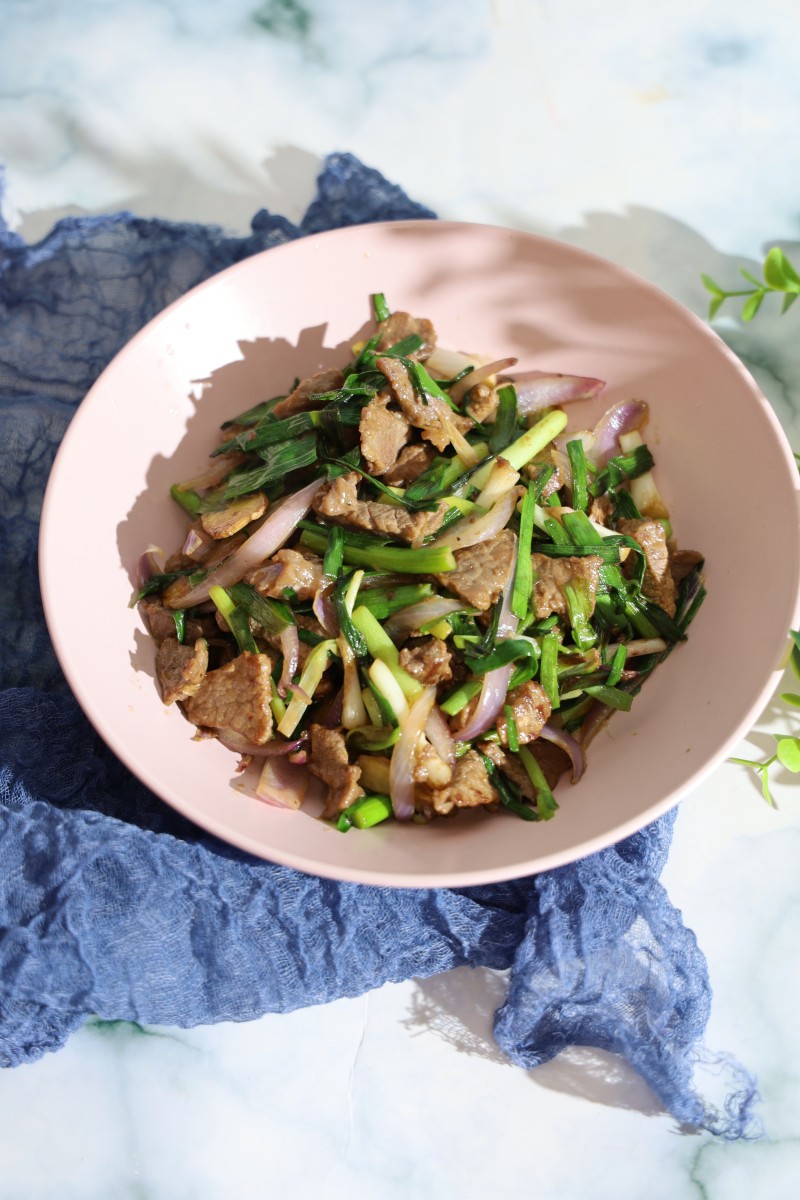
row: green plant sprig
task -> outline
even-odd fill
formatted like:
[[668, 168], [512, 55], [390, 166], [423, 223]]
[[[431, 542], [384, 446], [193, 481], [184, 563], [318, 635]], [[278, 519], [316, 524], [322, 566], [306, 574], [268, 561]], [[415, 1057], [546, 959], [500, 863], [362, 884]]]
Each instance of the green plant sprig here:
[[740, 268], [740, 273], [747, 282], [754, 285], [750, 288], [727, 291], [705, 274], [701, 274], [701, 281], [712, 297], [709, 305], [708, 320], [713, 319], [721, 306], [729, 298], [746, 297], [741, 310], [742, 319], [749, 322], [756, 315], [765, 297], [771, 293], [781, 293], [784, 297], [780, 314], [786, 313], [800, 295], [800, 275], [780, 248], [774, 246], [766, 256], [762, 269], [763, 282], [744, 268]]
[[[769, 771], [776, 761], [792, 773], [796, 774], [800, 773], [800, 736], [785, 736], [773, 733], [776, 740], [776, 749], [774, 754], [761, 761], [743, 758], [732, 758], [728, 761], [754, 769], [760, 777], [762, 792], [765, 800], [773, 807], [777, 807], [770, 791]], [[792, 640], [791, 663], [795, 675], [800, 679], [800, 631], [791, 630], [790, 635]], [[800, 707], [800, 695], [793, 692], [781, 693], [781, 700], [793, 707]]]

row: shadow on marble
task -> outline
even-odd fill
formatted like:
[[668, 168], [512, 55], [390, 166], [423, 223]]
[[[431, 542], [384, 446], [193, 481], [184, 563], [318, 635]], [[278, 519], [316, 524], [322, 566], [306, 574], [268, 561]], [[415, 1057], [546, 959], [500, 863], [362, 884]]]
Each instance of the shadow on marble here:
[[[478, 1057], [517, 1070], [495, 1043], [492, 1031], [494, 1012], [506, 1001], [507, 973], [486, 968], [463, 967], [423, 980], [415, 980], [408, 1014], [403, 1023], [411, 1036], [434, 1035], [461, 1054]], [[525, 1073], [533, 1084], [549, 1090], [581, 1098], [606, 1107], [633, 1110], [647, 1116], [667, 1116], [667, 1111], [653, 1091], [621, 1057], [595, 1048], [575, 1046], [563, 1051], [557, 1058]]]

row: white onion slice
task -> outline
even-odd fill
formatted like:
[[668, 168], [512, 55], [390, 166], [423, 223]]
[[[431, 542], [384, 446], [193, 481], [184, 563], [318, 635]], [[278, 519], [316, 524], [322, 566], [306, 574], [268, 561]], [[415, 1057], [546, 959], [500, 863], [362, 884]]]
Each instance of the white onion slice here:
[[226, 558], [199, 584], [180, 599], [180, 607], [192, 607], [207, 599], [211, 588], [215, 586], [227, 587], [241, 580], [246, 572], [257, 566], [283, 546], [307, 512], [315, 495], [324, 484], [324, 478], [314, 481], [287, 498], [273, 509], [261, 527]]
[[585, 759], [582, 748], [575, 738], [563, 730], [546, 723], [541, 731], [540, 737], [558, 746], [569, 756], [572, 766], [572, 784], [578, 783], [585, 769]]
[[467, 367], [476, 365], [475, 359], [461, 352], [436, 347], [431, 353], [425, 362], [426, 368], [431, 374], [443, 379], [452, 378]]
[[545, 408], [561, 406], [568, 403], [596, 398], [605, 387], [605, 382], [594, 378], [534, 371], [529, 371], [515, 377], [518, 411], [528, 417]]
[[286, 625], [280, 633], [280, 643], [283, 656], [282, 672], [277, 687], [278, 695], [285, 699], [288, 687], [292, 686], [292, 678], [297, 671], [299, 660], [299, 638], [297, 625]]
[[390, 765], [390, 795], [395, 818], [399, 820], [409, 820], [414, 812], [414, 761], [416, 754], [419, 735], [424, 730], [436, 699], [436, 687], [430, 687], [423, 690], [412, 704], [405, 719], [402, 723], [400, 736], [393, 750]]
[[310, 774], [305, 766], [288, 762], [285, 756], [265, 757], [255, 794], [257, 798], [275, 807], [295, 811], [301, 807], [310, 783]]
[[446, 723], [439, 709], [434, 705], [426, 722], [424, 731], [427, 738], [438, 755], [449, 767], [453, 768], [456, 760], [454, 740]]
[[475, 386], [489, 377], [507, 371], [518, 363], [518, 358], [509, 357], [493, 361], [477, 368], [449, 389], [449, 394], [454, 403], [459, 403], [464, 395]]
[[458, 521], [443, 534], [435, 539], [432, 545], [449, 547], [454, 550], [463, 549], [477, 544], [496, 536], [507, 524], [521, 494], [520, 489], [514, 487], [498, 500], [488, 512], [478, 517], [470, 516]]
[[450, 598], [433, 597], [397, 611], [384, 623], [384, 631], [393, 639], [409, 635], [423, 626], [461, 610], [465, 607], [464, 601]]

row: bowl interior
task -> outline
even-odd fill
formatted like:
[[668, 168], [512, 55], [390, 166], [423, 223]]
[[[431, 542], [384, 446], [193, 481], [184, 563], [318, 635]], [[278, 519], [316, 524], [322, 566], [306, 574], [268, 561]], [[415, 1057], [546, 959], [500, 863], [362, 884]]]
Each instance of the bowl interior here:
[[[176, 303], [139, 334], [105, 371], [81, 406], [59, 451], [46, 496], [40, 549], [43, 596], [52, 638], [70, 684], [92, 722], [122, 760], [164, 800], [211, 832], [255, 854], [325, 876], [394, 885], [459, 885], [513, 877], [576, 859], [633, 832], [670, 807], [720, 761], [751, 724], [775, 682], [787, 630], [798, 617], [798, 474], [772, 411], [743, 367], [708, 328], [658, 290], [603, 260], [556, 242], [499, 228], [431, 222], [405, 222], [346, 229], [297, 241], [251, 259], [217, 276]], [[164, 708], [154, 683], [153, 648], [136, 611], [127, 608], [138, 556], [152, 542], [170, 552], [181, 542], [186, 520], [168, 496], [169, 484], [202, 470], [222, 420], [288, 387], [294, 377], [346, 361], [352, 339], [370, 320], [370, 293], [384, 291], [392, 307], [432, 318], [442, 347], [520, 358], [519, 367], [596, 376], [608, 381], [600, 402], [571, 406], [571, 429], [587, 427], [615, 400], [635, 395], [652, 408], [648, 439], [680, 546], [705, 552], [708, 598], [683, 645], [654, 673], [628, 715], [618, 714], [590, 748], [587, 773], [578, 785], [561, 784], [557, 818], [541, 825], [475, 813], [421, 827], [384, 826], [343, 836], [306, 812], [284, 813], [252, 799], [230, 753], [212, 741], [194, 743], [192, 728], [175, 708]], [[58, 582], [78, 571], [92, 576], [96, 626], [87, 637], [84, 607]], [[757, 483], [757, 502], [741, 493], [744, 475]], [[74, 528], [91, 528], [92, 536], [75, 543]]]

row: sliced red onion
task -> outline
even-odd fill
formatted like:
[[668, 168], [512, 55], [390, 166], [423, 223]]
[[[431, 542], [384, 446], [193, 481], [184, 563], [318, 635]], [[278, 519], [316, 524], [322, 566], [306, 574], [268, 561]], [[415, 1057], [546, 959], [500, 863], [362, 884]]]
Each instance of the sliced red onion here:
[[455, 764], [456, 759], [455, 752], [455, 743], [448, 727], [439, 709], [435, 705], [431, 711], [424, 728], [425, 734], [434, 749], [443, 761], [452, 768]]
[[518, 363], [518, 358], [508, 357], [478, 367], [449, 389], [449, 394], [454, 403], [459, 403], [464, 395], [472, 388], [489, 377], [507, 371]]
[[594, 378], [534, 371], [531, 371], [516, 375], [514, 381], [517, 393], [518, 411], [528, 417], [544, 408], [561, 406], [568, 403], [596, 398], [605, 387], [605, 382]]
[[190, 479], [183, 481], [178, 485], [180, 490], [201, 492], [215, 486], [228, 476], [232, 468], [244, 460], [245, 455], [240, 453], [219, 456], [213, 460], [211, 466], [199, 475]]
[[510, 637], [516, 633], [520, 619], [512, 611], [511, 606], [516, 576], [516, 535], [514, 539], [515, 549], [515, 557], [512, 569], [503, 596], [503, 602], [498, 620], [497, 633], [497, 639]]
[[447, 531], [435, 539], [432, 545], [449, 547], [454, 550], [463, 549], [485, 541], [496, 536], [507, 524], [521, 493], [519, 488], [514, 487], [496, 502], [488, 512], [480, 516], [468, 516], [458, 521]]
[[424, 625], [441, 619], [464, 608], [464, 601], [451, 598], [433, 597], [397, 611], [384, 623], [385, 631], [392, 639], [407, 636]]
[[154, 574], [163, 574], [165, 567], [165, 556], [163, 550], [151, 544], [141, 556], [137, 565], [136, 580], [137, 589], [141, 589]]
[[561, 729], [546, 723], [540, 732], [540, 737], [560, 747], [569, 756], [572, 766], [572, 784], [577, 783], [585, 770], [585, 760], [582, 748], [575, 738]]
[[308, 759], [308, 752], [304, 748], [287, 756], [289, 762], [298, 765], [304, 765]]
[[581, 725], [578, 732], [581, 746], [585, 749], [614, 713], [615, 709], [598, 701], [595, 701]]
[[486, 673], [476, 708], [466, 727], [459, 731], [458, 738], [462, 741], [470, 741], [486, 731], [495, 721], [505, 701], [511, 677], [515, 664], [509, 664]]
[[225, 587], [240, 581], [247, 572], [260, 564], [284, 545], [308, 510], [314, 497], [324, 483], [324, 479], [318, 479], [288, 497], [273, 509], [259, 529], [209, 573], [205, 580], [180, 598], [180, 607], [191, 607], [208, 598], [211, 587], [217, 586]]
[[298, 810], [304, 799], [310, 783], [310, 774], [305, 766], [288, 762], [285, 757], [270, 757], [265, 759], [255, 793], [256, 797], [266, 803], [279, 808], [290, 810]]
[[593, 434], [595, 440], [591, 450], [591, 459], [599, 467], [604, 467], [610, 457], [619, 452], [618, 437], [623, 434], [638, 430], [647, 422], [649, 415], [649, 407], [645, 401], [629, 399], [617, 403], [607, 410], [600, 419], [594, 429]]
[[292, 741], [280, 740], [276, 739], [262, 745], [251, 742], [232, 729], [221, 729], [218, 734], [218, 739], [222, 745], [235, 753], [261, 758], [292, 754], [301, 748], [306, 738], [306, 734]]
[[186, 556], [200, 562], [207, 555], [213, 545], [213, 539], [203, 531], [192, 525], [188, 532], [181, 552]]
[[401, 732], [392, 754], [390, 765], [390, 794], [394, 815], [399, 820], [409, 820], [414, 812], [414, 763], [419, 735], [424, 730], [436, 699], [436, 687], [424, 688], [413, 702], [401, 727]]
[[342, 725], [344, 697], [344, 687], [341, 687], [330, 703], [327, 713], [324, 720], [324, 725], [328, 728], [336, 728]]
[[288, 687], [292, 685], [292, 678], [297, 671], [299, 660], [299, 637], [296, 625], [286, 625], [280, 633], [280, 643], [283, 656], [283, 663], [281, 675], [277, 687], [278, 695], [285, 698]]
[[334, 637], [338, 636], [339, 630], [338, 622], [334, 606], [330, 598], [334, 585], [330, 582], [326, 582], [316, 591], [312, 605], [312, 610], [323, 630], [330, 636]]

